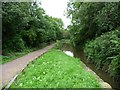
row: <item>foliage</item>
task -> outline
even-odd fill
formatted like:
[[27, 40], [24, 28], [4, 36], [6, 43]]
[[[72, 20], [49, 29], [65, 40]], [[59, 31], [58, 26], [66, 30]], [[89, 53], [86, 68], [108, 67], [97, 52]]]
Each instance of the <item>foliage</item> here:
[[109, 31], [114, 30], [120, 26], [120, 3], [112, 2], [107, 3], [99, 2], [95, 3], [91, 2], [92, 3], [86, 2], [87, 3], [83, 2], [72, 2], [72, 1], [68, 3], [67, 15], [72, 19], [72, 23], [69, 27], [69, 28], [71, 35], [71, 41], [75, 47], [82, 46], [86, 43], [86, 41], [93, 39], [98, 36], [102, 35], [104, 33]]
[[41, 43], [49, 43], [52, 41], [56, 41], [54, 40], [60, 39], [62, 38], [63, 24], [62, 20], [57, 18], [49, 17], [49, 16], [45, 14], [45, 12], [42, 7], [35, 2], [3, 2], [2, 5], [2, 28], [3, 48], [3, 55], [7, 54], [7, 51], [22, 51], [27, 47], [31, 48], [35, 47], [39, 47]]
[[110, 73], [111, 76], [115, 78], [119, 78], [120, 80], [120, 71], [119, 73], [120, 67], [120, 28], [118, 28], [118, 29], [114, 31], [108, 32], [102, 35], [94, 40], [88, 42], [85, 46], [84, 51], [87, 57], [87, 60], [92, 63], [96, 63], [95, 64], [98, 69], [102, 69]]
[[95, 19], [99, 28], [99, 30], [97, 30], [97, 34], [99, 34], [109, 31], [114, 30], [118, 27], [120, 26], [120, 11], [119, 13], [120, 7], [120, 3], [105, 3], [103, 8], [101, 8], [103, 9], [99, 11]]
[[70, 39], [70, 32], [68, 30], [64, 30], [62, 33], [63, 37], [63, 39]]
[[22, 52], [10, 53], [9, 56], [0, 56], [1, 60], [0, 59], [0, 64], [3, 64], [11, 61], [16, 59], [17, 58], [18, 58], [30, 52], [29, 50], [25, 50]]
[[74, 47], [75, 46], [77, 48], [81, 48], [85, 46], [84, 50], [87, 57], [88, 61], [95, 64], [97, 68], [98, 69], [102, 69], [110, 73], [111, 76], [120, 80], [120, 74], [119, 72], [120, 68], [119, 64], [120, 58], [119, 60], [120, 52], [120, 12], [120, 3], [118, 2], [96, 2], [98, 3], [90, 2], [73, 2], [71, 0], [68, 4], [67, 12], [67, 16], [71, 18], [72, 19], [71, 23], [72, 23], [68, 28], [70, 31], [71, 37], [71, 41]]
[[100, 87], [98, 82], [94, 77], [93, 75], [85, 71], [81, 66], [79, 60], [66, 55], [62, 51], [53, 49], [43, 55], [39, 58], [37, 59], [26, 68], [18, 77], [15, 82], [16, 82], [16, 86], [14, 82], [11, 87], [12, 88], [95, 88]]
[[111, 64], [109, 66], [109, 71], [112, 77], [113, 75], [114, 79], [119, 80], [120, 80], [120, 54], [116, 56], [116, 58], [115, 56], [111, 62]]
[[61, 41], [57, 40], [55, 45], [54, 48], [59, 49], [61, 49], [63, 47], [63, 43]]
[[26, 48], [22, 51], [21, 52], [19, 51], [14, 52], [10, 50], [9, 52], [9, 50], [5, 52], [7, 53], [7, 54], [3, 56], [2, 54], [0, 57], [0, 64], [4, 64], [11, 61], [23, 56], [26, 54], [27, 54], [36, 50], [41, 49], [47, 46], [47, 44], [45, 43], [41, 43], [39, 47], [31, 48]]
[[54, 48], [58, 49], [62, 49], [61, 50], [65, 47], [65, 45], [69, 46], [70, 44], [70, 40], [68, 39], [60, 39], [62, 40], [57, 40], [55, 45]]

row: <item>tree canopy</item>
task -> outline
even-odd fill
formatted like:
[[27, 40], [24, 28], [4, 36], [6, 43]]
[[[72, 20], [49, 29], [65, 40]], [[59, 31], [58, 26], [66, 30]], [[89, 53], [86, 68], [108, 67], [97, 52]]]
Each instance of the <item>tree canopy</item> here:
[[101, 35], [106, 32], [114, 30], [120, 26], [120, 11], [119, 13], [120, 7], [120, 3], [114, 2], [105, 3], [99, 2], [96, 3], [92, 2], [91, 3], [87, 2], [86, 3], [84, 2], [69, 2], [68, 5], [67, 12], [68, 10], [67, 14], [69, 18], [70, 16], [72, 20], [72, 24], [69, 28], [72, 36], [71, 39], [74, 46], [80, 45], [85, 43], [85, 42], [94, 38]]
[[62, 37], [63, 24], [62, 20], [58, 18], [54, 18], [47, 15], [45, 13], [44, 9], [39, 5], [35, 2], [20, 2], [22, 3], [16, 2], [3, 2], [2, 5], [2, 26], [3, 50], [3, 54], [7, 51], [11, 50], [16, 51], [21, 51], [26, 47], [36, 47], [40, 45], [42, 43], [48, 43], [52, 41], [54, 41], [58, 39], [61, 39]]

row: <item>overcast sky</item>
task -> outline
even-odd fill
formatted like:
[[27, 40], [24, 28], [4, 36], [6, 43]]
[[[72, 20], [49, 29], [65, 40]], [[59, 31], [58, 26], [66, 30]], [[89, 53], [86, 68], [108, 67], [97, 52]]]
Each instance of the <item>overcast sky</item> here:
[[65, 26], [65, 29], [70, 23], [70, 19], [67, 19], [65, 15], [64, 17], [65, 12], [63, 11], [66, 11], [67, 7], [67, 2], [70, 0], [40, 0], [42, 4], [42, 7], [45, 11], [47, 15], [54, 17], [61, 18]]

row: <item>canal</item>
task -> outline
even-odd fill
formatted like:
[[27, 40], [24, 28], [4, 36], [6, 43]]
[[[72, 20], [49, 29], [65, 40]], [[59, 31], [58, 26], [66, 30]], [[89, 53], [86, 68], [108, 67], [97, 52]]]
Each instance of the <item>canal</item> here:
[[71, 47], [72, 46], [68, 44], [64, 44], [64, 46], [62, 48], [63, 51], [67, 53], [65, 54], [70, 54], [68, 55], [72, 56], [76, 58], [80, 58], [81, 61], [88, 67], [98, 75], [103, 81], [108, 83], [112, 88], [116, 90], [120, 90], [120, 82], [118, 82], [114, 81], [112, 77], [110, 77], [110, 75], [106, 72], [102, 70], [98, 70], [96, 69], [94, 64], [90, 63], [87, 62], [89, 61], [87, 61], [85, 56], [83, 50], [76, 50], [75, 48]]

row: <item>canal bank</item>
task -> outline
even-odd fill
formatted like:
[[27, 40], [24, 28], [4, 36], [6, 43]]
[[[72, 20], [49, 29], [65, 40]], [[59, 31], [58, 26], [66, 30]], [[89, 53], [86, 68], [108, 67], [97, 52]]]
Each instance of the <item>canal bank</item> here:
[[113, 89], [118, 90], [120, 89], [119, 84], [119, 82], [115, 82], [111, 76], [110, 78], [110, 76], [107, 72], [103, 72], [105, 71], [99, 69], [99, 70], [96, 69], [94, 64], [90, 63], [87, 62], [89, 61], [87, 61], [85, 56], [83, 50], [79, 50], [74, 48], [69, 44], [64, 44], [62, 48], [62, 49], [65, 53], [66, 51], [74, 55], [73, 56], [73, 57], [80, 58], [81, 62], [82, 60], [83, 65], [84, 65], [90, 69], [87, 70], [93, 70], [91, 71], [95, 72], [96, 75], [100, 78], [101, 78], [100, 82], [101, 81], [100, 83], [102, 83], [102, 86], [104, 87], [108, 86], [106, 87], [109, 87], [109, 84]]

